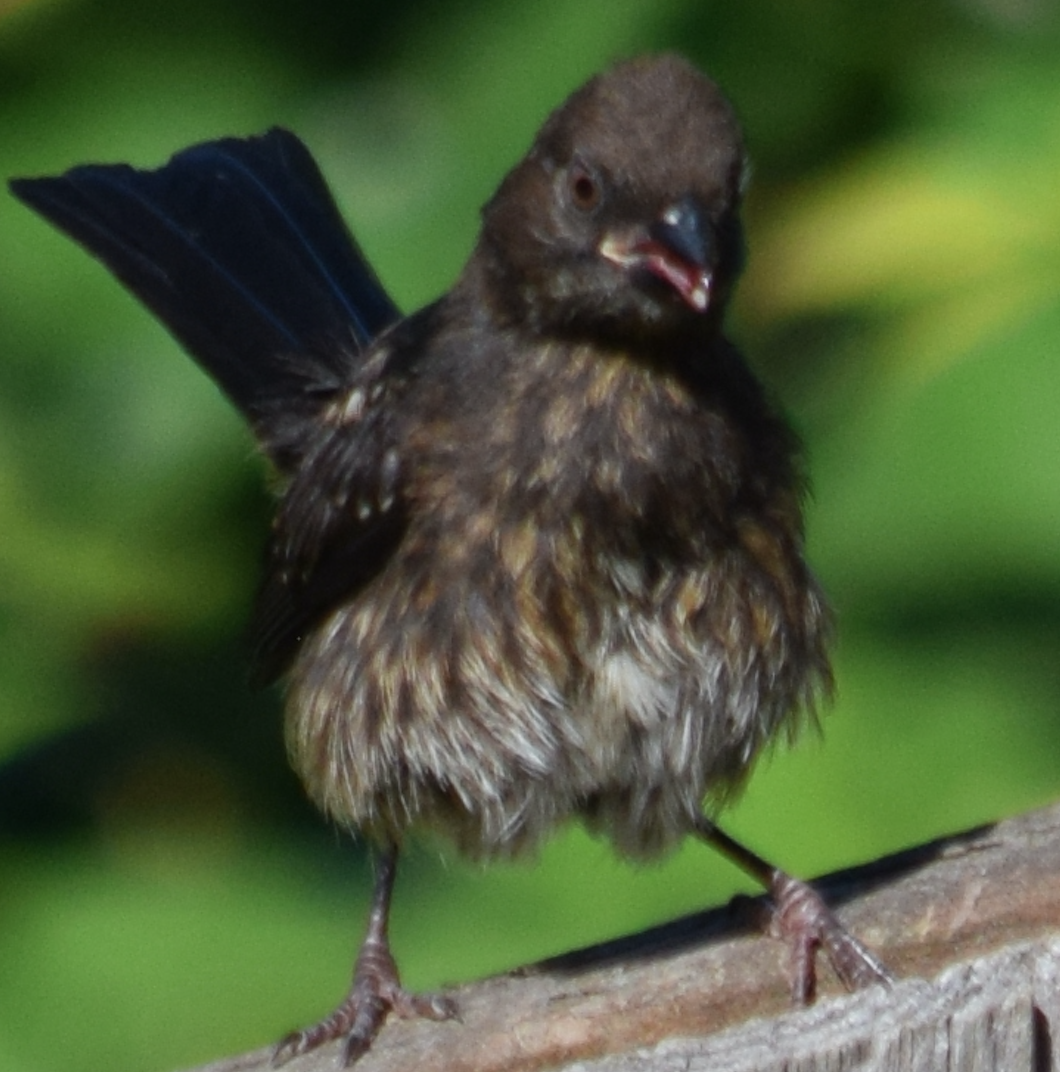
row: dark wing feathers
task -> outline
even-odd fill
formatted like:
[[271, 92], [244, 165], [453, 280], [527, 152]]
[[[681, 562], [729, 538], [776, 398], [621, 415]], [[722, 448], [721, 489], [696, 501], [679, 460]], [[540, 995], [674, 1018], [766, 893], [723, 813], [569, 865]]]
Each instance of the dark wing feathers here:
[[283, 674], [307, 631], [372, 579], [389, 558], [406, 528], [406, 512], [401, 490], [401, 462], [396, 443], [395, 427], [404, 379], [399, 377], [363, 379], [344, 398], [354, 395], [360, 415], [355, 419], [329, 411], [330, 428], [323, 429], [287, 490], [274, 523], [268, 554], [269, 567], [256, 604], [253, 629], [257, 681], [265, 684]]
[[13, 180], [11, 187], [16, 196], [87, 248], [156, 314], [260, 431], [269, 449], [269, 414], [281, 414], [346, 382], [360, 352], [399, 314], [352, 238], [310, 153], [294, 135], [276, 128], [260, 137], [221, 140], [187, 148], [158, 170], [138, 170], [125, 165], [84, 165], [55, 178]]
[[400, 316], [352, 238], [311, 155], [294, 135], [276, 128], [260, 137], [214, 141], [186, 149], [156, 171], [138, 170], [125, 165], [77, 167], [60, 177], [14, 180], [14, 194], [89, 250], [152, 310], [249, 419], [264, 449], [290, 480], [278, 513], [253, 629], [260, 681], [272, 680], [285, 670], [307, 630], [371, 580], [391, 556], [405, 527], [394, 426], [403, 376], [422, 349], [402, 323], [386, 342], [372, 342]]

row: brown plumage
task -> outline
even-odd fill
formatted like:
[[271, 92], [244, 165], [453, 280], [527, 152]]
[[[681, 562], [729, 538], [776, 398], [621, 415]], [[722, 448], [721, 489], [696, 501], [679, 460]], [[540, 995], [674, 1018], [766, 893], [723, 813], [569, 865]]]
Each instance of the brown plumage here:
[[[421, 347], [409, 372], [390, 372], [408, 359], [405, 326], [379, 341], [359, 380], [328, 407], [315, 460], [298, 471], [278, 520], [261, 627], [269, 634], [279, 603], [298, 602], [300, 586], [312, 587], [333, 541], [346, 541], [357, 496], [373, 504], [366, 523], [394, 510], [405, 513], [404, 530], [386, 563], [354, 600], [339, 595], [294, 654], [289, 683], [289, 736], [294, 764], [322, 808], [344, 824], [396, 841], [411, 824], [431, 825], [477, 855], [507, 853], [537, 841], [563, 819], [580, 814], [632, 855], [652, 855], [686, 834], [706, 795], [721, 797], [741, 781], [762, 744], [797, 717], [827, 679], [827, 612], [802, 558], [798, 479], [792, 438], [719, 328], [723, 304], [740, 262], [738, 210], [744, 158], [733, 114], [715, 87], [682, 61], [670, 58], [627, 65], [591, 82], [549, 119], [531, 151], [485, 208], [482, 238], [458, 284], [427, 313], [411, 344]], [[394, 459], [391, 490], [381, 493], [350, 480], [346, 455], [364, 456], [361, 437]], [[702, 264], [648, 236], [651, 227], [678, 205], [687, 205], [689, 241], [703, 241]], [[654, 256], [710, 291], [705, 310], [651, 267]], [[341, 480], [345, 515], [333, 521], [334, 498], [320, 494], [324, 468]], [[600, 253], [609, 241], [629, 249], [627, 265]]]
[[[721, 329], [724, 309], [741, 264], [740, 201], [746, 166], [737, 122], [718, 88], [677, 56], [627, 62], [590, 81], [555, 112], [484, 210], [481, 237], [459, 281], [435, 304], [378, 332], [392, 317], [370, 272], [348, 247], [364, 275], [354, 305], [371, 299], [383, 310], [342, 338], [342, 313], [272, 350], [268, 371], [246, 376], [228, 348], [196, 346], [194, 312], [154, 293], [83, 225], [89, 211], [78, 201], [80, 231], [25, 183], [15, 191], [72, 231], [156, 309], [243, 408], [287, 482], [275, 523], [255, 625], [263, 678], [286, 674], [290, 755], [311, 796], [330, 817], [375, 839], [383, 859], [370, 925], [350, 996], [329, 1020], [283, 1041], [280, 1058], [345, 1035], [348, 1060], [366, 1050], [389, 1009], [443, 1018], [454, 1011], [445, 998], [414, 998], [401, 990], [386, 940], [386, 920], [397, 849], [409, 829], [430, 828], [477, 858], [512, 854], [533, 846], [565, 820], [580, 819], [630, 857], [654, 857], [690, 833], [713, 842], [771, 887], [801, 954], [822, 941], [852, 985], [886, 978], [883, 969], [839, 927], [808, 890], [725, 837], [701, 811], [740, 787], [762, 747], [782, 732], [791, 734], [830, 684], [828, 608], [803, 556], [800, 470], [795, 439]], [[285, 168], [313, 169], [275, 132]], [[262, 151], [264, 140], [214, 144], [241, 157]], [[796, 984], [802, 995], [812, 992], [812, 959]], [[230, 175], [213, 157], [209, 180]], [[301, 260], [292, 282], [310, 289]], [[108, 169], [79, 169], [94, 180]]]

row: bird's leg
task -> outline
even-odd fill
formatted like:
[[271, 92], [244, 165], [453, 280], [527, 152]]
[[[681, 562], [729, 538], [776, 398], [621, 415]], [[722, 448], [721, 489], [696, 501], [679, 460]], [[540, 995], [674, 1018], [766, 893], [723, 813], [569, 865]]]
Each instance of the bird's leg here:
[[836, 917], [810, 885], [794, 878], [768, 862], [727, 835], [706, 817], [700, 817], [694, 831], [698, 837], [718, 850], [767, 889], [773, 902], [769, 925], [770, 932], [788, 943], [790, 950], [791, 985], [793, 1001], [801, 1006], [813, 1001], [816, 989], [816, 951], [823, 948], [838, 977], [850, 991], [878, 983], [892, 984], [893, 978], [881, 961], [842, 926]]
[[351, 988], [346, 998], [332, 1013], [315, 1025], [289, 1034], [278, 1043], [273, 1053], [272, 1062], [275, 1067], [336, 1038], [344, 1038], [343, 1064], [350, 1066], [368, 1050], [390, 1011], [403, 1018], [424, 1017], [435, 1021], [458, 1017], [456, 1004], [445, 995], [408, 993], [401, 985], [398, 970], [390, 949], [388, 934], [389, 911], [396, 870], [398, 847], [392, 844], [378, 854], [376, 877], [366, 933], [356, 960]]

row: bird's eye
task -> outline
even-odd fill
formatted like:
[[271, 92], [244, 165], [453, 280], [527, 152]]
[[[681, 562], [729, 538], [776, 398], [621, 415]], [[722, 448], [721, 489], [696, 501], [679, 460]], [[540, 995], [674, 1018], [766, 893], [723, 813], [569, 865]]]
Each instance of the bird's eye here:
[[568, 190], [571, 202], [576, 208], [583, 212], [589, 212], [596, 208], [600, 201], [602, 193], [599, 179], [591, 169], [580, 161], [575, 161], [571, 166], [568, 173]]

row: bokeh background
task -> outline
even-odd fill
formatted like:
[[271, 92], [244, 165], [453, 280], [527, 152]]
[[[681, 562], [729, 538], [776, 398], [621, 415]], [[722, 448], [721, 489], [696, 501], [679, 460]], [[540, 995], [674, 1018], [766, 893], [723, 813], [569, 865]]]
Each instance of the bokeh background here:
[[[807, 876], [1060, 798], [1060, 21], [1056, 0], [740, 0], [526, 0], [502, 5], [489, 0], [156, 0], [0, 0], [0, 176], [52, 173], [79, 162], [126, 160], [152, 166], [194, 140], [288, 124], [311, 144], [366, 250], [405, 309], [444, 290], [471, 246], [481, 205], [552, 105], [613, 57], [679, 47], [727, 86], [744, 121], [756, 168], [748, 210], [750, 261], [731, 327], [805, 436], [813, 467], [810, 552], [839, 610], [838, 697], [823, 729], [763, 761], [727, 826], [764, 853]], [[278, 696], [247, 690], [242, 635], [270, 506], [249, 436], [209, 382], [101, 268], [5, 194], [0, 205], [0, 1070], [165, 1070], [263, 1044], [326, 1011], [344, 992], [366, 905], [370, 874], [364, 850], [314, 816], [284, 762]], [[575, 829], [527, 864], [473, 869], [429, 844], [410, 849], [396, 895], [393, 939], [408, 982], [422, 987], [475, 977], [722, 901], [746, 883], [719, 859], [694, 845], [657, 868], [632, 869]]]

